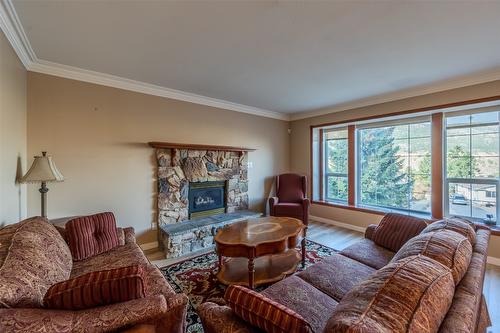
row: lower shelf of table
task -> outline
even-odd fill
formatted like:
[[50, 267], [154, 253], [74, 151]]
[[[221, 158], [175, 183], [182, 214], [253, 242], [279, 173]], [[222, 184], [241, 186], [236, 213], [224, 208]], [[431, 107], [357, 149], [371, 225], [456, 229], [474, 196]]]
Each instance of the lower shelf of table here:
[[[255, 270], [254, 277], [254, 287], [275, 282], [280, 280], [296, 271], [297, 266], [301, 260], [300, 252], [294, 249], [290, 249], [282, 253], [264, 256], [254, 259]], [[226, 258], [217, 276], [218, 280], [225, 285], [238, 285], [249, 286], [248, 258]]]

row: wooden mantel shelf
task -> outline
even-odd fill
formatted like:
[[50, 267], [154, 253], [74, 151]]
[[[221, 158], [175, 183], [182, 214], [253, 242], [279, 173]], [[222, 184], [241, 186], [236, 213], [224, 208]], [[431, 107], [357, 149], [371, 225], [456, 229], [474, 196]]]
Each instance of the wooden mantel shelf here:
[[169, 143], [170, 142], [149, 142], [148, 145], [154, 148], [167, 149], [176, 149], [199, 150], [210, 150], [227, 151], [244, 152], [255, 151], [256, 149], [240, 147], [227, 146], [217, 145], [191, 144]]

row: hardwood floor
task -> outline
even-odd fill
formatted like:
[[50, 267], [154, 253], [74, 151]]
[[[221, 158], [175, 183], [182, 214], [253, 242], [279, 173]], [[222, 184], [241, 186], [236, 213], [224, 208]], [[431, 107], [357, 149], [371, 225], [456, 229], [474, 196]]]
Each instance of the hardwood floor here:
[[[308, 231], [308, 238], [318, 243], [328, 246], [337, 250], [341, 250], [356, 242], [364, 237], [363, 233], [327, 224], [314, 221], [310, 221], [310, 225]], [[486, 275], [483, 291], [486, 299], [490, 315], [493, 325], [488, 330], [488, 332], [496, 332], [500, 333], [500, 267], [488, 264], [487, 266]]]

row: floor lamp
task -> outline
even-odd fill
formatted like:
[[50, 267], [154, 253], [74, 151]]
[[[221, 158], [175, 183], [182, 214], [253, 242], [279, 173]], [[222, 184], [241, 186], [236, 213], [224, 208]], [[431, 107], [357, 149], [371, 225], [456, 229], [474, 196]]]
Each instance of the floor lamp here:
[[46, 203], [46, 195], [49, 190], [46, 185], [47, 182], [62, 182], [64, 179], [63, 175], [60, 173], [53, 161], [51, 156], [47, 156], [46, 152], [42, 152], [42, 156], [35, 156], [34, 160], [32, 165], [26, 174], [21, 178], [20, 183], [41, 183], [41, 186], [39, 190], [41, 194], [41, 213], [42, 217], [47, 217]]

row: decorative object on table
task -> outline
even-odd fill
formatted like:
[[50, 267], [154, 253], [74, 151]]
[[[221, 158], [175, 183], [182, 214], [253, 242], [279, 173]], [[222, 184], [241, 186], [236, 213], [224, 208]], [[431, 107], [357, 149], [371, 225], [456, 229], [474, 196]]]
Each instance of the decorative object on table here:
[[[302, 266], [305, 266], [305, 242], [301, 242], [301, 251], [294, 249], [298, 244], [299, 238], [304, 228], [303, 223], [298, 219], [286, 217], [264, 217], [262, 218], [252, 218], [226, 226], [218, 231], [214, 239], [216, 246], [216, 251], [219, 257], [219, 270], [217, 277], [222, 284], [229, 285], [233, 284], [247, 286], [252, 290], [256, 286], [273, 283], [280, 280], [296, 271], [298, 263], [302, 261]], [[232, 257], [225, 261], [224, 257]]]
[[[160, 269], [166, 279], [177, 293], [183, 293], [187, 295], [189, 299], [187, 319], [187, 333], [202, 333], [203, 329], [196, 310], [200, 304], [208, 300], [222, 299], [226, 290], [226, 286], [220, 283], [216, 277], [218, 266], [218, 257], [215, 251], [207, 253], [175, 263], [169, 265]], [[307, 240], [306, 243], [306, 268], [320, 261], [322, 258], [330, 256], [336, 252], [335, 250], [326, 246]], [[266, 288], [264, 287], [256, 287], [257, 292]], [[303, 271], [302, 267], [299, 264], [298, 271]], [[301, 248], [297, 246], [297, 251]]]
[[42, 152], [42, 156], [34, 156], [34, 160], [32, 165], [26, 174], [20, 179], [20, 183], [41, 183], [41, 186], [39, 190], [41, 194], [41, 217], [47, 217], [46, 206], [46, 195], [49, 190], [46, 185], [47, 182], [60, 182], [64, 181], [64, 176], [60, 173], [52, 159], [52, 157], [47, 155], [46, 152]]

